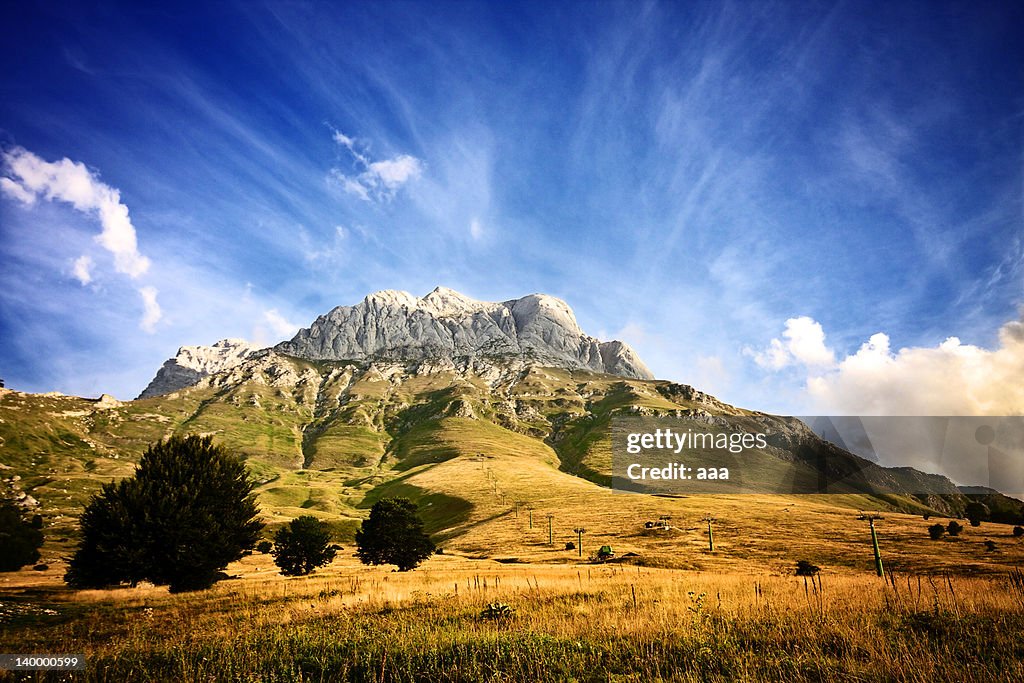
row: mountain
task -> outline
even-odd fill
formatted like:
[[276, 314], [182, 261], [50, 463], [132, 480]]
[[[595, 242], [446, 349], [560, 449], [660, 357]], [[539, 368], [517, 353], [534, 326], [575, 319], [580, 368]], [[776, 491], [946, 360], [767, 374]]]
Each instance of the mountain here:
[[139, 395], [140, 399], [163, 395], [191, 386], [204, 377], [235, 366], [261, 348], [239, 339], [225, 339], [208, 346], [183, 346], [179, 348], [176, 356], [166, 361], [149, 384]]
[[472, 299], [450, 289], [439, 287], [420, 299], [403, 291], [387, 290], [371, 294], [355, 306], [339, 306], [315, 320], [310, 327], [300, 330], [293, 339], [275, 346], [280, 353], [311, 360], [404, 360], [508, 357], [517, 356], [537, 364], [573, 369], [584, 369], [636, 379], [653, 379], [653, 375], [629, 346], [621, 341], [602, 342], [582, 332], [570, 307], [559, 299], [542, 294], [534, 294], [503, 302], [483, 302]]
[[[204, 433], [247, 460], [264, 517], [273, 529], [298, 515], [312, 514], [332, 525], [338, 538], [348, 540], [375, 500], [396, 494], [416, 500], [429, 531], [450, 551], [478, 557], [513, 556], [563, 562], [537, 520], [536, 529], [518, 514], [553, 515], [556, 531], [586, 526], [589, 544], [609, 544], [659, 565], [712, 568], [735, 562], [785, 571], [798, 550], [821, 564], [855, 566], [865, 543], [855, 509], [887, 510], [887, 524], [900, 525], [902, 566], [926, 569], [951, 560], [985, 571], [1020, 561], [1015, 553], [978, 555], [970, 544], [936, 546], [928, 538], [922, 514], [960, 515], [969, 499], [946, 478], [906, 468], [883, 468], [822, 439], [801, 422], [731, 406], [689, 385], [628, 375], [649, 373], [627, 346], [596, 341], [580, 332], [570, 309], [558, 300], [538, 294], [499, 304], [475, 301], [441, 288], [420, 299], [396, 291], [373, 294], [356, 306], [336, 308], [288, 342], [264, 350], [229, 340], [210, 347], [184, 347], [161, 370], [141, 399], [127, 402], [0, 390], [0, 470], [36, 500], [52, 537], [73, 544], [77, 519], [89, 498], [104, 483], [130, 474], [146, 446], [173, 433]], [[754, 492], [765, 482], [839, 482], [825, 495], [656, 495], [610, 491], [613, 420], [651, 416], [687, 417], [717, 429], [725, 423], [768, 434], [768, 447], [759, 456]], [[710, 513], [719, 519], [722, 553], [697, 557], [692, 549], [706, 547], [693, 520]], [[1022, 503], [987, 491], [989, 508], [1020, 517]], [[678, 528], [669, 534], [644, 531], [644, 521], [672, 515]]]

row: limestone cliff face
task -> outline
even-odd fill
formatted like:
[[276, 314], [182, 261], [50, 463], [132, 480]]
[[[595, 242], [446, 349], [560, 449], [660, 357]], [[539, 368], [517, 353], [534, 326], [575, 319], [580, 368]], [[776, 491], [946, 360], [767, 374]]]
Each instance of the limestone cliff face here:
[[[573, 313], [564, 301], [541, 293], [503, 302], [480, 302], [452, 290], [439, 287], [420, 299], [403, 291], [387, 290], [372, 294], [356, 305], [337, 307], [318, 318], [289, 341], [278, 344], [273, 351], [307, 360], [390, 361], [465, 366], [467, 362], [478, 367], [500, 359], [503, 368], [512, 363], [595, 371], [635, 379], [654, 379], [652, 374], [629, 345], [620, 341], [603, 342], [582, 332]], [[226, 339], [209, 346], [182, 346], [175, 357], [166, 361], [139, 398], [164, 395], [194, 385], [209, 376], [237, 367], [262, 349], [242, 340]]]
[[279, 352], [305, 359], [342, 360], [416, 360], [469, 357], [518, 356], [535, 364], [574, 369], [584, 369], [638, 379], [652, 379], [653, 375], [629, 346], [621, 341], [602, 342], [584, 333], [579, 327], [572, 311], [565, 302], [547, 295], [535, 294], [503, 302], [485, 302], [474, 300], [450, 289], [440, 287], [420, 299], [403, 291], [387, 290], [371, 294], [357, 305], [337, 307], [300, 331], [294, 338], [275, 347]]
[[180, 347], [175, 357], [167, 360], [138, 398], [148, 398], [167, 394], [193, 385], [205, 377], [236, 366], [260, 348], [240, 339], [224, 339], [210, 346], [186, 346]]

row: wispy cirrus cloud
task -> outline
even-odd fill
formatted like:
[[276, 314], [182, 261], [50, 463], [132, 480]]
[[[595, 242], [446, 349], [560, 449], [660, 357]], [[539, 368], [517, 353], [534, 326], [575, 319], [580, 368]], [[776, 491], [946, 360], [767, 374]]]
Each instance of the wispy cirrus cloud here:
[[[1, 75], [13, 96], [0, 99], [5, 128], [32, 145], [96, 164], [129, 202], [153, 271], [131, 285], [155, 284], [164, 300], [158, 335], [139, 341], [140, 298], [104, 277], [111, 260], [74, 218], [8, 173], [0, 172], [0, 228], [0, 319], [33, 318], [44, 331], [74, 320], [76, 345], [91, 331], [97, 355], [127, 339], [105, 371], [111, 376], [133, 363], [137, 391], [172, 347], [262, 330], [266, 342], [279, 339], [263, 316], [269, 308], [299, 322], [382, 287], [424, 292], [442, 283], [491, 300], [542, 290], [569, 300], [587, 331], [639, 321], [663, 338], [627, 337], [658, 376], [692, 382], [737, 405], [785, 412], [807, 399], [806, 376], [831, 377], [835, 364], [805, 371], [807, 358], [844, 359], [875, 329], [911, 348], [931, 348], [951, 333], [985, 346], [1021, 300], [1020, 161], [1012, 49], [992, 30], [1013, 25], [1017, 10], [987, 8], [963, 12], [965, 30], [945, 25], [926, 9], [874, 7], [668, 3], [573, 5], [555, 18], [541, 6], [524, 5], [512, 13], [527, 31], [507, 33], [509, 11], [488, 5], [406, 8], [400, 13], [372, 4], [297, 3], [248, 11], [215, 63], [194, 44], [215, 39], [215, 21], [200, 22], [184, 44], [154, 15], [97, 24], [97, 31], [62, 37], [74, 50], [51, 65], [32, 32], [13, 31], [6, 48], [26, 54], [25, 67]], [[0, 351], [38, 373], [51, 372], [21, 319]], [[830, 333], [814, 347], [811, 326], [794, 340], [781, 332], [796, 310]], [[238, 292], [244, 282], [255, 282], [253, 299], [241, 306]], [[267, 79], [223, 78], [256, 67]], [[27, 371], [4, 370], [8, 382], [26, 382]], [[65, 273], [63, 282], [39, 282], [48, 271]], [[70, 89], [33, 86], [66, 78]], [[65, 374], [82, 373], [80, 357]], [[132, 63], [132, 74], [109, 68]]]
[[144, 314], [139, 327], [150, 334], [154, 333], [158, 322], [163, 318], [162, 310], [157, 300], [158, 290], [152, 286], [144, 286], [138, 290], [143, 300], [144, 308]]
[[373, 160], [367, 151], [361, 149], [356, 140], [339, 131], [334, 131], [333, 140], [347, 150], [352, 159], [354, 169], [357, 173], [348, 173], [338, 168], [332, 168], [328, 177], [347, 193], [355, 196], [364, 201], [390, 201], [403, 185], [421, 175], [424, 169], [424, 163], [416, 157], [406, 154], [401, 154], [387, 159]]

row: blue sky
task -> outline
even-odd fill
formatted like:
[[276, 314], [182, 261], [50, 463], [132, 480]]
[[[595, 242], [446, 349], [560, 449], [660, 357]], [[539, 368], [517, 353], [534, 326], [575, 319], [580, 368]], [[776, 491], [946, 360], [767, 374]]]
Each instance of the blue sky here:
[[[1024, 372], [1022, 203], [1024, 14], [1017, 3], [282, 3], [215, 2], [140, 10], [137, 3], [20, 3], [4, 7], [5, 39], [0, 46], [0, 146], [5, 158], [0, 203], [0, 373], [9, 388], [131, 398], [178, 346], [235, 337], [274, 343], [335, 305], [355, 303], [370, 291], [393, 287], [422, 295], [441, 284], [489, 301], [541, 291], [566, 299], [590, 334], [629, 341], [659, 377], [692, 383], [739, 405], [774, 411], [891, 412], [909, 404], [922, 412], [1023, 412], [1024, 400], [1013, 388]], [[970, 401], [935, 402], [921, 387], [944, 387], [951, 381], [978, 385]]]

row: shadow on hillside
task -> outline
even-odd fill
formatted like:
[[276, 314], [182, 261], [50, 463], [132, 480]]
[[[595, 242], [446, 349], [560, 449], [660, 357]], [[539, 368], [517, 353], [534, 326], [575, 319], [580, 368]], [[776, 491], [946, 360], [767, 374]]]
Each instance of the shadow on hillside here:
[[[417, 504], [419, 517], [424, 521], [424, 527], [428, 534], [435, 536], [435, 541], [444, 541], [462, 532], [465, 528], [453, 529], [467, 523], [474, 505], [465, 499], [440, 493], [429, 493], [400, 479], [379, 485], [366, 494], [358, 508], [368, 508], [378, 501], [384, 498], [405, 497]], [[445, 530], [449, 533], [438, 534]]]

